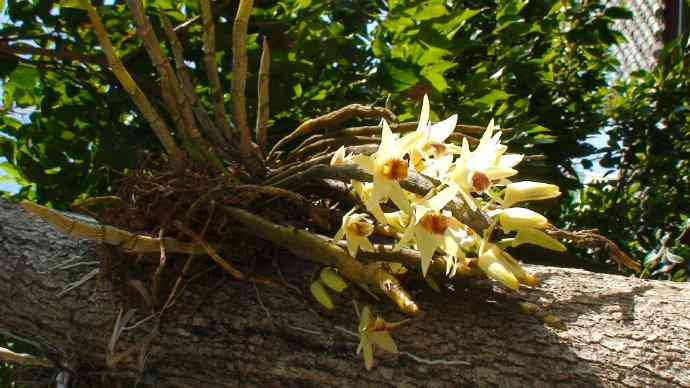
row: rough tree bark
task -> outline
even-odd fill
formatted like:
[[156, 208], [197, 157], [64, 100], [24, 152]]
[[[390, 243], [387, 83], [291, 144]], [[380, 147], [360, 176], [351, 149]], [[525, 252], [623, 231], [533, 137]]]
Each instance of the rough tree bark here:
[[[213, 269], [194, 279], [156, 326], [156, 318], [133, 325], [150, 313], [139, 294], [124, 292], [105, 276], [96, 276], [69, 291], [64, 290], [98, 268], [103, 252], [92, 242], [68, 240], [38, 218], [27, 215], [17, 206], [0, 200], [0, 333], [31, 340], [43, 356], [55, 361], [58, 368], [18, 368], [19, 379], [29, 386], [45, 386], [48, 382], [67, 375], [79, 386], [113, 386], [117, 378], [127, 386], [138, 379], [140, 386], [216, 387], [221, 386], [493, 386], [689, 386], [690, 285], [634, 279], [570, 269], [527, 266], [543, 280], [540, 286], [517, 295], [500, 292], [483, 283], [443, 295], [425, 291], [415, 296], [424, 312], [392, 333], [403, 353], [396, 355], [376, 353], [376, 367], [367, 373], [361, 358], [355, 355], [358, 339], [352, 335], [358, 322], [350, 303], [344, 297], [333, 313], [325, 313], [293, 289], [233, 281]], [[549, 312], [561, 318], [567, 329], [555, 329], [519, 311], [518, 300], [549, 306]], [[304, 287], [313, 268], [287, 258], [278, 263], [288, 281]], [[112, 349], [108, 350], [118, 312], [139, 306]], [[373, 307], [391, 321], [397, 314], [387, 301]], [[128, 357], [116, 358], [129, 348], [133, 349]]]

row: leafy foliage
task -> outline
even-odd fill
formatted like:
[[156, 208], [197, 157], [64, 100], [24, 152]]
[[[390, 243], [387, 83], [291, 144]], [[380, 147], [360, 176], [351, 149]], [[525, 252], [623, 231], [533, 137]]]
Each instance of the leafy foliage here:
[[[400, 119], [411, 119], [414, 106], [428, 90], [443, 96], [439, 111], [458, 111], [462, 122], [485, 125], [493, 115], [504, 125], [521, 129], [517, 137], [524, 146], [541, 143], [534, 152], [546, 152], [551, 160], [532, 166], [532, 173], [573, 188], [577, 182], [569, 158], [588, 155], [592, 148], [580, 143], [587, 135], [598, 131], [605, 119], [600, 110], [604, 96], [605, 74], [613, 64], [606, 50], [619, 36], [610, 28], [613, 18], [627, 16], [595, 2], [536, 2], [520, 1], [440, 2], [396, 1], [385, 4], [361, 0], [339, 2], [337, 6], [306, 0], [286, 0], [262, 3], [253, 13], [248, 46], [249, 63], [258, 64], [260, 35], [268, 38], [272, 48], [271, 95], [271, 136], [282, 134], [308, 118], [352, 102], [380, 102], [391, 93], [397, 111], [407, 111]], [[5, 113], [25, 108], [33, 109], [25, 123], [7, 117], [1, 131], [9, 137], [3, 141], [2, 153], [8, 160], [7, 169], [36, 186], [27, 186], [21, 196], [65, 205], [76, 197], [112, 191], [113, 171], [134, 166], [136, 150], [155, 150], [158, 146], [126, 95], [108, 71], [84, 12], [45, 1], [9, 1], [8, 8], [9, 24], [3, 27], [3, 57], [0, 77], [5, 78], [3, 108]], [[107, 28], [124, 63], [156, 105], [162, 104], [154, 70], [134, 34], [126, 7], [120, 4], [99, 7]], [[203, 70], [199, 22], [180, 31], [187, 47], [185, 53], [202, 95], [208, 88]], [[157, 11], [163, 9], [178, 24], [199, 14], [197, 1], [148, 1], [149, 16], [162, 37]], [[218, 54], [221, 82], [228, 85], [232, 73], [228, 51], [231, 18], [218, 18]], [[255, 88], [248, 88], [249, 111], [257, 104]], [[250, 66], [248, 85], [256, 85], [255, 67]], [[231, 15], [235, 10], [221, 4], [220, 15]]]
[[690, 237], [688, 233], [690, 210], [690, 107], [687, 97], [690, 93], [690, 54], [676, 41], [664, 49], [658, 65], [653, 70], [634, 73], [629, 80], [616, 82], [613, 89], [615, 93], [608, 105], [610, 120], [609, 141], [600, 163], [604, 167], [620, 169], [616, 179], [591, 183], [576, 197], [572, 208], [567, 210], [566, 219], [582, 227], [596, 227], [615, 240], [626, 245], [629, 251], [645, 258], [646, 274], [657, 275], [676, 280], [686, 280], [690, 261]]

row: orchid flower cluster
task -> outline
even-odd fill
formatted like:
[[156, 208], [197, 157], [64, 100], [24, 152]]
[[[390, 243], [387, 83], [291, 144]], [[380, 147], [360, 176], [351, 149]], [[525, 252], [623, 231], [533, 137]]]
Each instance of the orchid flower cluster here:
[[[445, 142], [456, 128], [457, 114], [437, 123], [430, 123], [430, 110], [428, 98], [424, 96], [422, 109], [416, 130], [403, 136], [394, 134], [386, 121], [382, 120], [381, 143], [373, 155], [346, 155], [344, 147], [337, 151], [331, 161], [332, 165], [354, 163], [372, 175], [372, 182], [351, 181], [351, 186], [362, 202], [362, 206], [356, 206], [343, 217], [341, 227], [334, 240], [346, 239], [349, 254], [355, 258], [359, 251], [375, 252], [376, 248], [370, 239], [378, 227], [386, 227], [397, 236], [395, 249], [409, 247], [420, 251], [419, 269], [426, 278], [432, 263], [438, 260], [445, 265], [445, 276], [452, 277], [459, 271], [466, 271], [471, 267], [477, 267], [489, 277], [515, 291], [521, 284], [536, 285], [537, 279], [525, 271], [517, 260], [503, 249], [524, 244], [532, 244], [559, 251], [565, 250], [565, 246], [542, 231], [550, 225], [546, 218], [537, 212], [518, 206], [524, 202], [554, 198], [561, 194], [557, 185], [528, 181], [513, 182], [509, 179], [519, 173], [515, 168], [523, 159], [523, 155], [506, 153], [508, 147], [500, 143], [502, 133], [491, 120], [476, 147], [472, 150], [465, 137], [460, 146]], [[371, 366], [371, 344], [375, 344], [385, 350], [395, 349], [385, 331], [387, 326], [373, 317], [369, 309], [364, 309], [360, 331], [367, 368]], [[491, 220], [490, 226], [480, 234], [455, 217], [449, 209], [450, 204], [483, 211]], [[405, 190], [399, 185], [412, 171], [435, 178], [440, 184], [423, 197]], [[501, 228], [505, 237], [498, 241], [491, 241], [495, 228]]]
[[[335, 236], [336, 241], [345, 238], [350, 255], [356, 257], [359, 250], [374, 252], [375, 248], [369, 239], [377, 225], [390, 227], [400, 236], [395, 248], [410, 247], [419, 250], [421, 272], [426, 278], [430, 265], [435, 257], [448, 263], [446, 275], [452, 276], [458, 268], [468, 267], [470, 257], [476, 257], [477, 264], [488, 276], [516, 291], [520, 283], [532, 285], [537, 281], [527, 273], [513, 257], [502, 249], [528, 243], [555, 250], [565, 250], [563, 245], [542, 231], [550, 224], [540, 213], [515, 205], [523, 202], [552, 198], [561, 195], [556, 185], [529, 181], [512, 182], [509, 178], [519, 173], [514, 167], [523, 160], [523, 155], [506, 153], [507, 147], [499, 142], [502, 133], [490, 122], [475, 149], [471, 150], [467, 139], [463, 138], [461, 146], [444, 142], [456, 128], [457, 114], [433, 125], [429, 120], [430, 110], [428, 98], [424, 96], [422, 109], [417, 130], [401, 137], [393, 133], [386, 121], [382, 120], [381, 144], [373, 155], [346, 155], [343, 147], [333, 157], [331, 164], [354, 163], [374, 176], [371, 184], [352, 180], [351, 185], [363, 203], [367, 213], [359, 212], [356, 206], [343, 217], [342, 226]], [[446, 207], [453, 201], [460, 201], [473, 210], [480, 208], [492, 218], [491, 226], [481, 235], [454, 217]], [[412, 170], [439, 180], [441, 184], [423, 198], [403, 189], [399, 184]], [[506, 235], [516, 233], [511, 237], [493, 243], [489, 239], [495, 227], [500, 227]], [[390, 200], [397, 210], [387, 212], [381, 207]]]

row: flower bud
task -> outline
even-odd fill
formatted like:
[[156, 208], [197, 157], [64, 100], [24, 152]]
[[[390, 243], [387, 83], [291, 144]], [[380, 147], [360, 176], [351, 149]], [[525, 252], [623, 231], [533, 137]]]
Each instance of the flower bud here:
[[331, 298], [323, 284], [319, 279], [311, 284], [310, 290], [314, 298], [323, 306], [329, 310], [332, 310], [334, 307], [334, 305]]
[[511, 183], [506, 186], [503, 206], [507, 208], [513, 204], [519, 202], [545, 199], [557, 197], [561, 194], [558, 186], [550, 184], [528, 181], [524, 181], [522, 182]]
[[321, 270], [320, 276], [320, 280], [328, 287], [333, 290], [337, 292], [341, 292], [348, 287], [348, 286], [344, 279], [336, 272], [332, 268], [326, 267]]
[[479, 257], [477, 262], [479, 267], [485, 272], [487, 276], [496, 280], [510, 288], [516, 291], [519, 287], [519, 282], [515, 275], [509, 270], [509, 265], [502, 257], [500, 249], [494, 245], [490, 245], [488, 249]]
[[565, 251], [566, 247], [558, 241], [541, 231], [535, 229], [531, 229], [520, 229], [517, 234], [512, 244], [513, 247], [526, 243], [543, 247], [551, 250], [560, 251]]
[[500, 224], [504, 231], [509, 231], [518, 229], [531, 228], [542, 229], [548, 226], [548, 221], [544, 216], [529, 209], [515, 207], [517, 208], [510, 208], [502, 210], [499, 216]]

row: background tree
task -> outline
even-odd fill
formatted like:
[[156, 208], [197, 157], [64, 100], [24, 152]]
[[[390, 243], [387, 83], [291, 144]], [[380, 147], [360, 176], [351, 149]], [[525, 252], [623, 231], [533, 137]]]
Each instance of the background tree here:
[[[607, 72], [615, 67], [606, 49], [621, 37], [609, 27], [615, 18], [630, 16], [623, 9], [587, 2], [532, 4], [526, 1], [462, 4], [431, 2], [348, 3], [348, 9], [300, 1], [259, 4], [252, 15], [249, 37], [236, 33], [249, 16], [247, 9], [224, 3], [210, 4], [149, 2], [145, 10], [139, 2], [97, 4], [102, 17], [94, 17], [96, 10], [77, 1], [73, 4], [88, 10], [87, 14], [42, 1], [9, 3], [9, 12], [15, 23], [1, 37], [0, 51], [4, 57], [4, 111], [30, 108], [28, 120], [7, 115], [4, 119], [2, 151], [8, 160], [5, 169], [27, 185], [19, 196], [60, 206], [98, 194], [117, 193], [136, 209], [115, 206], [106, 211], [105, 219], [117, 226], [148, 231], [181, 219], [174, 213], [185, 207], [187, 219], [203, 197], [183, 194], [222, 183], [207, 179], [208, 170], [190, 170], [189, 181], [180, 183], [174, 175], [158, 174], [167, 168], [156, 159], [162, 143], [175, 171], [181, 171], [182, 153], [187, 153], [197, 167], [204, 165], [248, 183], [267, 178], [267, 186], [295, 173], [289, 163], [302, 163], [335, 149], [342, 140], [330, 130], [297, 142], [296, 136], [281, 137], [306, 119], [353, 101], [381, 101], [390, 93], [392, 103], [407, 110], [399, 119], [410, 118], [424, 92], [447, 96], [433, 118], [441, 118], [443, 111], [459, 111], [465, 123], [484, 125], [491, 116], [510, 128], [514, 143], [536, 161], [521, 178], [555, 180], [568, 189], [578, 185], [571, 157], [584, 156], [593, 149], [581, 144], [587, 135], [598, 133], [607, 120], [603, 109]], [[368, 272], [352, 272], [348, 259], [302, 234], [293, 235], [289, 245], [285, 232], [274, 226], [287, 221], [299, 229], [310, 224], [327, 231], [331, 222], [295, 193], [271, 190], [270, 194], [300, 201], [304, 219], [273, 219], [271, 228], [253, 215], [227, 210], [232, 219], [262, 230], [266, 237], [300, 255], [333, 254], [342, 273], [366, 279]], [[272, 46], [274, 74], [270, 82], [277, 99], [271, 101], [269, 149], [251, 146], [247, 122], [264, 123], [262, 94], [244, 96], [244, 75], [246, 42], [251, 63], [258, 63]], [[339, 126], [342, 118], [380, 117], [396, 120], [388, 109], [354, 105], [321, 118], [322, 124]], [[183, 68], [194, 80], [179, 88], [174, 85], [173, 69], [160, 58], [175, 57], [180, 83]], [[269, 186], [239, 188], [234, 181], [230, 188], [237, 195], [222, 199], [233, 204], [246, 202], [240, 191], [246, 189], [266, 194]], [[474, 141], [482, 127], [460, 125], [458, 135]], [[233, 129], [222, 119], [228, 96], [233, 107]], [[182, 222], [174, 224], [174, 231], [204, 241]], [[369, 144], [378, 140], [370, 136], [349, 136], [346, 141]], [[266, 72], [249, 73], [249, 84], [261, 83]], [[163, 53], [154, 36], [168, 36], [170, 44]], [[222, 95], [220, 85], [232, 85], [232, 95]], [[192, 126], [196, 118], [204, 129], [203, 137]], [[165, 137], [174, 137], [185, 148], [181, 151]], [[176, 51], [175, 36], [184, 43], [185, 51]], [[154, 272], [152, 290], [158, 290], [158, 271]], [[410, 188], [429, 191], [413, 179]], [[174, 188], [168, 195], [159, 191], [169, 183]], [[237, 278], [244, 277], [225, 263], [225, 268]], [[626, 108], [616, 106], [611, 110], [625, 116]], [[233, 41], [232, 56], [222, 44]], [[274, 216], [288, 213], [273, 205]], [[113, 178], [126, 168], [125, 178], [117, 181]], [[246, 107], [258, 117], [244, 118]], [[301, 243], [324, 250], [299, 249]], [[666, 250], [663, 259], [679, 261]], [[195, 218], [193, 228], [202, 230], [200, 220]], [[209, 147], [206, 136], [220, 143]], [[214, 234], [225, 235], [214, 222]], [[356, 132], [369, 134], [370, 128], [362, 127]], [[399, 131], [415, 122], [394, 126]], [[151, 125], [156, 136], [142, 130]], [[216, 40], [211, 32], [217, 18]], [[176, 128], [166, 136], [165, 125]], [[391, 298], [403, 307], [400, 295]], [[132, 83], [123, 69], [131, 69]], [[225, 14], [238, 15], [233, 23]], [[165, 200], [171, 193], [177, 201]], [[205, 248], [222, 266], [222, 261]], [[201, 96], [197, 103], [190, 95]]]

